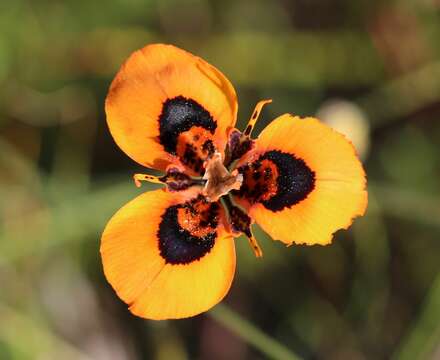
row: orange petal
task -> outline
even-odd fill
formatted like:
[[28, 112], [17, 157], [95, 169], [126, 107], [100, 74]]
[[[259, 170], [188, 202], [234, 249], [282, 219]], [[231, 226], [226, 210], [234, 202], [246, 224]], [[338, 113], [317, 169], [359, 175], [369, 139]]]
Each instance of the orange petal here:
[[163, 170], [171, 163], [176, 163], [176, 155], [197, 174], [197, 167], [203, 164], [203, 158], [209, 151], [213, 151], [212, 144], [217, 151], [223, 152], [227, 139], [227, 130], [235, 125], [237, 110], [237, 101], [235, 91], [228, 79], [218, 70], [203, 60], [185, 51], [170, 45], [153, 44], [133, 53], [122, 66], [112, 83], [106, 101], [106, 111], [108, 126], [117, 144], [133, 159], [143, 165]]
[[235, 270], [235, 250], [232, 238], [223, 227], [223, 210], [219, 204], [205, 202], [203, 198], [192, 191], [171, 194], [162, 190], [158, 190], [142, 194], [120, 209], [108, 223], [102, 236], [101, 253], [105, 276], [120, 298], [129, 305], [130, 311], [139, 316], [150, 319], [160, 319], [181, 318], [193, 316], [209, 309], [221, 300], [229, 290]]
[[367, 204], [367, 198], [365, 173], [352, 145], [345, 137], [313, 118], [302, 119], [286, 114], [276, 119], [265, 128], [256, 141], [255, 148], [244, 157], [237, 165], [244, 176], [243, 185], [239, 192], [235, 193], [237, 202], [248, 210], [251, 217], [272, 237], [287, 244], [327, 244], [331, 242], [333, 233], [342, 228], [346, 229], [351, 225], [353, 218], [364, 214]]

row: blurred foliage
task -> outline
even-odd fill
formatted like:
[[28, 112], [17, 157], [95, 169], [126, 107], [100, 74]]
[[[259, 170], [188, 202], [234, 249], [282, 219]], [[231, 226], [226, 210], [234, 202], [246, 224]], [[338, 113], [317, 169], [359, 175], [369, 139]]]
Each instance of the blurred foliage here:
[[[211, 359], [299, 358], [320, 359], [432, 359], [440, 357], [440, 137], [440, 6], [439, 0], [410, 1], [228, 0], [116, 0], [105, 2], [78, 0], [1, 0], [0, 7], [0, 359], [186, 359], [190, 358]], [[282, 246], [257, 230], [265, 257], [261, 260], [255, 259], [245, 240], [237, 238], [238, 268], [233, 287], [224, 302], [210, 312], [192, 319], [162, 322], [145, 321], [131, 316], [103, 278], [99, 254], [100, 234], [110, 216], [125, 203], [147, 188], [135, 189], [130, 175], [143, 170], [116, 147], [106, 127], [103, 104], [109, 84], [123, 60], [134, 50], [154, 41], [172, 43], [205, 58], [224, 72], [235, 86], [240, 100], [239, 125], [243, 126], [256, 102], [265, 97], [275, 101], [265, 110], [257, 131], [284, 111], [308, 116], [316, 113], [351, 138], [363, 159], [369, 181], [370, 203], [367, 215], [357, 220], [349, 231], [338, 232], [331, 247]]]

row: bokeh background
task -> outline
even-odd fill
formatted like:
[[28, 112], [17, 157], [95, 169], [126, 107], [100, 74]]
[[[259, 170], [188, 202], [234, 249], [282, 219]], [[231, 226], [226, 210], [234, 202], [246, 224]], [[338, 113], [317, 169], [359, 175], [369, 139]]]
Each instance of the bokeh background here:
[[[440, 359], [440, 2], [436, 0], [293, 0], [183, 0], [126, 0], [100, 1], [78, 0], [1, 0], [0, 13], [0, 359], [428, 359]], [[264, 110], [257, 131], [283, 112], [305, 115], [317, 115], [352, 138], [364, 163], [369, 181], [369, 208], [366, 216], [356, 221], [349, 231], [338, 231], [331, 246], [293, 246], [288, 248], [257, 231], [265, 258], [256, 260], [245, 239], [237, 239], [237, 272], [232, 289], [222, 304], [205, 314], [187, 320], [159, 322], [147, 321], [132, 316], [104, 279], [99, 254], [100, 235], [108, 219], [123, 204], [149, 188], [145, 185], [139, 190], [132, 184], [132, 173], [145, 171], [117, 148], [106, 127], [103, 103], [110, 83], [122, 61], [135, 50], [151, 42], [173, 43], [202, 57], [222, 70], [235, 86], [239, 97], [239, 126], [243, 126], [258, 99], [272, 98], [274, 102]]]

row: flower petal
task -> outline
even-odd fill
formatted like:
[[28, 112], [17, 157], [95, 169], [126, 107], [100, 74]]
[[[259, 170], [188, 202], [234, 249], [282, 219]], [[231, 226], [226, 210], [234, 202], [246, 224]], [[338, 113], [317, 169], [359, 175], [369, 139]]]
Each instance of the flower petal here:
[[148, 167], [164, 170], [168, 164], [180, 161], [194, 173], [200, 173], [204, 158], [215, 149], [223, 153], [227, 139], [227, 130], [235, 125], [237, 110], [237, 101], [235, 91], [228, 79], [218, 70], [203, 60], [185, 51], [170, 45], [153, 44], [133, 53], [122, 66], [112, 83], [106, 101], [106, 111], [108, 126], [117, 144], [134, 160]]
[[217, 203], [209, 203], [194, 191], [171, 193], [161, 190], [143, 193], [120, 209], [108, 223], [102, 236], [101, 253], [105, 276], [121, 299], [129, 305], [130, 311], [139, 316], [151, 319], [167, 319], [193, 316], [207, 310], [221, 300], [229, 290], [235, 272], [235, 250], [232, 238], [225, 230], [223, 224], [223, 208]]
[[242, 188], [234, 194], [236, 201], [248, 210], [251, 217], [272, 237], [287, 244], [327, 244], [331, 242], [333, 233], [342, 228], [348, 228], [354, 217], [364, 214], [367, 204], [367, 198], [365, 173], [352, 145], [345, 137], [313, 118], [302, 119], [286, 114], [276, 119], [265, 128], [256, 141], [254, 149], [247, 153], [237, 166], [244, 177]]

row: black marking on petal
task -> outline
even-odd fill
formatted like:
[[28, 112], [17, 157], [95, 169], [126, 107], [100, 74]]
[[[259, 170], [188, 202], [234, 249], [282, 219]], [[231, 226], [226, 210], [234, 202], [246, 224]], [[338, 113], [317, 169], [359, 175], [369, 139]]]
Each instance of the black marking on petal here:
[[204, 161], [200, 158], [194, 145], [187, 143], [185, 146], [185, 150], [183, 155], [181, 159], [183, 163], [193, 170], [197, 173], [201, 173], [203, 166]]
[[[197, 198], [186, 203], [169, 207], [162, 216], [162, 220], [159, 226], [158, 235], [160, 253], [167, 263], [175, 265], [180, 264], [188, 264], [197, 260], [208, 254], [214, 245], [217, 238], [217, 233], [216, 228], [218, 224], [218, 217], [219, 205], [216, 203], [210, 203], [208, 209], [200, 213], [195, 204], [203, 199]], [[195, 236], [189, 231], [183, 228], [179, 223], [178, 210], [183, 209], [190, 216], [194, 216], [200, 218], [198, 227], [213, 231], [207, 232], [205, 236]]]
[[271, 168], [265, 168], [263, 172], [263, 177], [265, 181], [267, 181], [271, 178], [272, 174], [272, 172]]
[[176, 154], [177, 141], [179, 134], [189, 130], [194, 126], [199, 126], [204, 128], [212, 134], [214, 133], [217, 126], [216, 122], [205, 108], [194, 100], [182, 96], [178, 96], [171, 99], [167, 99], [163, 104], [162, 112], [159, 118], [159, 129], [160, 133], [159, 138], [160, 142], [164, 147], [166, 151], [174, 155]]
[[252, 125], [248, 125], [245, 130], [244, 133], [244, 135], [249, 136], [253, 128], [253, 126]]
[[202, 151], [207, 154], [207, 157], [211, 157], [214, 153], [216, 150], [214, 144], [212, 140], [207, 140], [203, 143], [202, 147]]
[[[274, 211], [278, 211], [296, 204], [305, 199], [315, 186], [315, 174], [302, 159], [298, 158], [291, 154], [273, 150], [265, 153], [259, 159], [267, 159], [276, 164], [278, 170], [277, 185], [277, 193], [269, 199], [262, 202], [267, 209]], [[269, 169], [264, 171], [270, 171], [270, 167]]]
[[[268, 209], [275, 212], [294, 205], [305, 199], [313, 190], [315, 186], [315, 174], [302, 159], [298, 158], [292, 154], [276, 150], [272, 150], [263, 154], [254, 162], [239, 168], [240, 173], [244, 175], [243, 185], [236, 195], [247, 199], [252, 203], [260, 202]], [[275, 179], [271, 167], [261, 165], [266, 159], [275, 166], [277, 174]], [[267, 196], [270, 188], [273, 188], [276, 183], [276, 190], [268, 199]]]
[[257, 172], [259, 171], [255, 172], [252, 174], [253, 179], [257, 181], [261, 178], [261, 172]]

